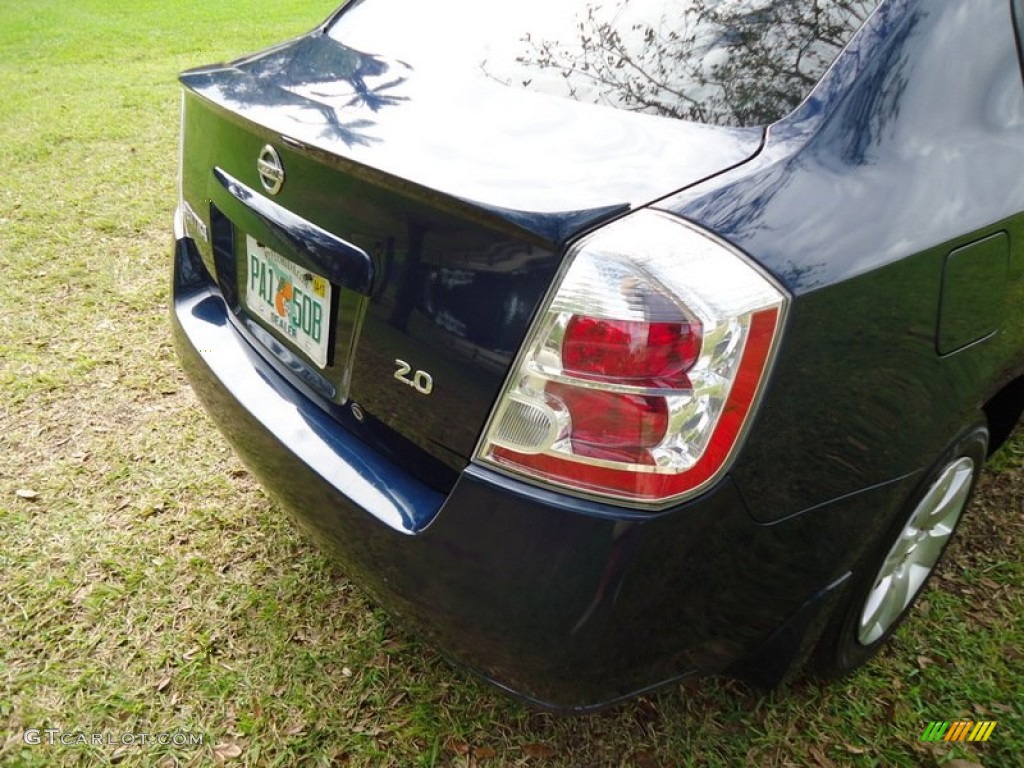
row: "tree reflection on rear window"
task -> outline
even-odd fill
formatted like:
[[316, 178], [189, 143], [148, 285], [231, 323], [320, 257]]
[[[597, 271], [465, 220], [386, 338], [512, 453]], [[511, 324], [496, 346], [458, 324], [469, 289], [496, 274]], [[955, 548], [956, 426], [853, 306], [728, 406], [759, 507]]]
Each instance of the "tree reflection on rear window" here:
[[351, 5], [330, 28], [331, 36], [362, 51], [405, 61], [415, 69], [443, 70], [448, 77], [474, 73], [507, 85], [630, 110], [719, 125], [750, 126], [771, 123], [788, 113], [805, 97], [878, 4], [878, 0], [568, 0], [520, 0], [498, 5], [472, 0], [362, 0]]

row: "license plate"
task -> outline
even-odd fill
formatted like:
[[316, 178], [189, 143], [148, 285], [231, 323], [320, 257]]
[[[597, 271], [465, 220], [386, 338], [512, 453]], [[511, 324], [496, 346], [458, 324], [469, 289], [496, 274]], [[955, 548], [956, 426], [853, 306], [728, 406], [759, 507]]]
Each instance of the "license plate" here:
[[323, 369], [327, 363], [328, 351], [331, 286], [328, 280], [307, 270], [259, 243], [252, 236], [246, 236], [247, 282], [245, 301], [248, 310], [271, 326], [279, 334], [296, 346], [318, 366]]

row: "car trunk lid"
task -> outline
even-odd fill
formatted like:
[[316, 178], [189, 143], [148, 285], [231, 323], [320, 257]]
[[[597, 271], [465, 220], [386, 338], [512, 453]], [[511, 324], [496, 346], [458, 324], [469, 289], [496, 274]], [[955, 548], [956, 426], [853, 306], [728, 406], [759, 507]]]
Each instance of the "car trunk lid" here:
[[[233, 64], [185, 72], [182, 195], [195, 240], [240, 329], [288, 376], [346, 425], [435, 487], [447, 489], [468, 460], [533, 314], [555, 277], [564, 245], [581, 232], [748, 159], [760, 147], [761, 131], [706, 126], [518, 91], [481, 77], [426, 74], [400, 61], [359, 52], [319, 32]], [[327, 325], [331, 335], [325, 362], [287, 340], [253, 309], [253, 244], [330, 283]], [[261, 181], [260, 156], [268, 146], [276, 153], [285, 178], [274, 194]]]

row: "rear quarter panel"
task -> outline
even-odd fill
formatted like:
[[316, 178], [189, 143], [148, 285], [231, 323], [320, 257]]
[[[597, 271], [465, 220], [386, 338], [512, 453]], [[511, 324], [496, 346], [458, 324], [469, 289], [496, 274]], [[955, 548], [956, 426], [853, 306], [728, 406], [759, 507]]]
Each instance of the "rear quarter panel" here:
[[[962, 427], [979, 418], [979, 408], [989, 396], [1022, 371], [1022, 327], [1018, 318], [1022, 297], [1024, 217], [1024, 96], [1010, 4], [1002, 0], [956, 3], [899, 0], [883, 5], [808, 101], [789, 118], [771, 129], [764, 152], [756, 160], [704, 186], [685, 191], [659, 205], [714, 230], [748, 252], [791, 291], [794, 298], [783, 342], [762, 407], [733, 474], [755, 517], [773, 521], [861, 489], [923, 470]], [[1000, 232], [1009, 244], [1006, 280], [984, 289], [998, 327], [994, 333], [949, 355], [938, 354], [937, 335], [945, 261], [952, 250]]]

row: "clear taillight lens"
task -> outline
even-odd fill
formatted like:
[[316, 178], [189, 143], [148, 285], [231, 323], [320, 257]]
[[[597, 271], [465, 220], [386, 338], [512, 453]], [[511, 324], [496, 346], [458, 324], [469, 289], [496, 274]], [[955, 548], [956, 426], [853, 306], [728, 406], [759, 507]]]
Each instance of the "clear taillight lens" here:
[[698, 493], [725, 470], [756, 402], [775, 347], [787, 301], [786, 296], [734, 249], [676, 217], [643, 209], [584, 237], [570, 252], [559, 284], [536, 320], [486, 428], [475, 458], [521, 478], [615, 501], [659, 507]]

